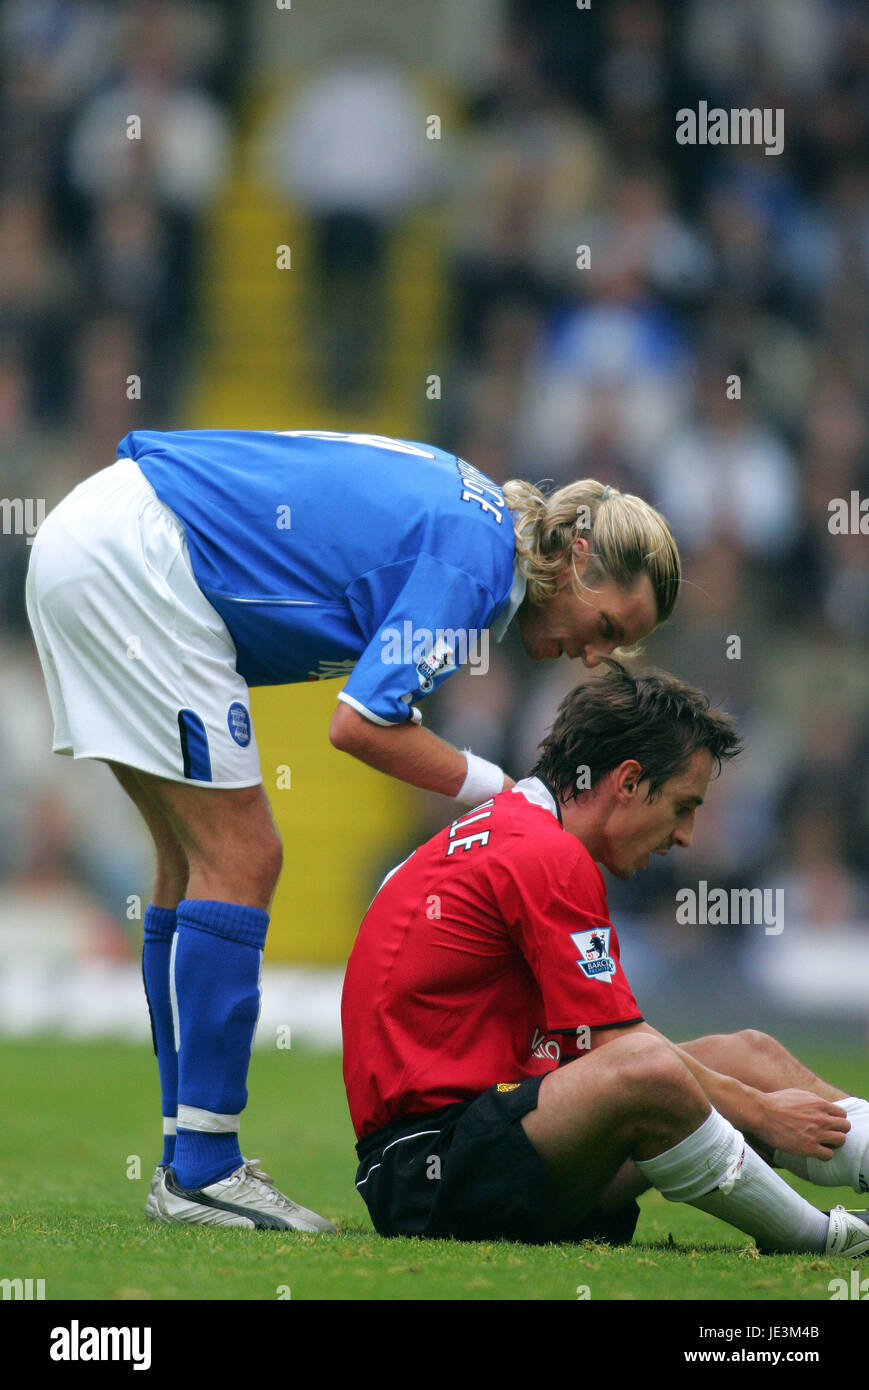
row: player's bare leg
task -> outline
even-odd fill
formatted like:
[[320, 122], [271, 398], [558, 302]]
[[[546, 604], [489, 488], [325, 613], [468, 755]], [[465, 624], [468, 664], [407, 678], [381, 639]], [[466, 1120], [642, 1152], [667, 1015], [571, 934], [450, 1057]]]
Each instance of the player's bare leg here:
[[[280, 839], [262, 786], [228, 790], [189, 786], [110, 763], [118, 780], [135, 802], [151, 832], [157, 852], [155, 899], [146, 912], [144, 970], [163, 1093], [165, 1147], [146, 1210], [150, 1216], [187, 1223], [331, 1232], [331, 1224], [285, 1197], [255, 1162], [243, 1160], [238, 1141], [239, 1116], [247, 1100], [246, 1079], [260, 1002], [259, 979], [270, 904], [283, 860]], [[177, 1145], [171, 1135], [177, 1110]]]
[[[732, 1077], [763, 1092], [791, 1089], [807, 1091], [838, 1104], [847, 1111], [851, 1127], [843, 1145], [828, 1159], [813, 1158], [772, 1149], [748, 1131], [745, 1136], [758, 1153], [769, 1162], [824, 1186], [850, 1186], [861, 1192], [869, 1190], [869, 1103], [865, 1098], [849, 1096], [839, 1088], [817, 1076], [774, 1038], [760, 1030], [749, 1029], [729, 1034], [713, 1034], [678, 1044], [710, 1069]], [[615, 1210], [648, 1189], [649, 1185], [634, 1163], [629, 1160], [602, 1194], [600, 1205], [604, 1211]]]
[[537, 1106], [521, 1122], [559, 1191], [559, 1204], [578, 1220], [599, 1203], [602, 1194], [628, 1158], [651, 1158], [690, 1135], [711, 1112], [706, 1096], [667, 1046], [648, 1036], [619, 1039], [575, 1063], [569, 1063], [546, 1075], [540, 1087]]
[[[180, 874], [179, 849], [189, 871], [183, 894], [189, 897], [235, 903], [268, 910], [282, 866], [282, 845], [263, 786], [227, 790], [192, 786], [109, 764], [142, 812], [154, 836], [158, 857], [158, 872], [168, 884], [177, 885]], [[132, 792], [128, 784], [131, 777], [136, 780]]]
[[165, 814], [152, 799], [139, 779], [140, 775], [133, 769], [113, 762], [110, 767], [121, 786], [134, 803], [142, 816], [152, 836], [156, 854], [155, 882], [151, 901], [157, 907], [174, 910], [181, 899], [186, 895], [189, 867], [185, 851]]
[[747, 1135], [751, 1143], [769, 1161], [819, 1185], [826, 1186], [848, 1186], [859, 1192], [869, 1192], [869, 1103], [866, 1098], [853, 1096], [817, 1076], [774, 1038], [759, 1030], [750, 1029], [730, 1034], [717, 1034], [699, 1038], [679, 1045], [711, 1069], [733, 1077], [765, 1093], [790, 1089], [807, 1091], [834, 1102], [846, 1111], [850, 1125], [844, 1144], [828, 1158], [811, 1157], [780, 1150], [771, 1151], [753, 1136]]
[[645, 1033], [608, 1042], [587, 1056], [549, 1073], [541, 1084], [537, 1108], [521, 1122], [542, 1159], [552, 1184], [554, 1206], [573, 1222], [614, 1192], [613, 1179], [625, 1184], [624, 1162], [631, 1158], [645, 1178], [668, 1199], [687, 1202], [754, 1236], [767, 1249], [859, 1254], [869, 1252], [869, 1227], [838, 1209], [835, 1220], [806, 1202], [745, 1144], [742, 1136], [709, 1102], [698, 1082], [666, 1041]]
[[169, 969], [172, 940], [175, 934], [177, 905], [185, 897], [189, 870], [186, 854], [167, 817], [150, 797], [134, 768], [110, 762], [111, 769], [121, 786], [137, 807], [152, 836], [156, 857], [155, 879], [151, 902], [145, 912], [142, 967], [145, 990], [151, 1022], [153, 1044], [160, 1077], [163, 1146], [162, 1155], [153, 1175], [145, 1205], [147, 1219], [159, 1219], [159, 1192], [165, 1168], [174, 1158], [177, 1124], [178, 1063], [170, 998]]
[[845, 1092], [820, 1078], [806, 1067], [774, 1038], [758, 1030], [749, 1029], [729, 1034], [713, 1034], [678, 1044], [713, 1070], [732, 1076], [757, 1089], [766, 1092], [791, 1088], [809, 1091], [827, 1100], [838, 1101], [846, 1096]]

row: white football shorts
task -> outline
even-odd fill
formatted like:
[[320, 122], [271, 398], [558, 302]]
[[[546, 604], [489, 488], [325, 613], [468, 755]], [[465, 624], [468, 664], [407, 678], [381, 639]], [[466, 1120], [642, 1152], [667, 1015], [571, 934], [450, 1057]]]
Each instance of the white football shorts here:
[[33, 543], [26, 585], [27, 610], [44, 674], [54, 722], [53, 752], [80, 758], [108, 759], [169, 780], [225, 789], [258, 785], [262, 780], [247, 685], [236, 669], [236, 649], [227, 627], [195, 582], [183, 525], [157, 495], [133, 459], [121, 459], [78, 485], [44, 520]]

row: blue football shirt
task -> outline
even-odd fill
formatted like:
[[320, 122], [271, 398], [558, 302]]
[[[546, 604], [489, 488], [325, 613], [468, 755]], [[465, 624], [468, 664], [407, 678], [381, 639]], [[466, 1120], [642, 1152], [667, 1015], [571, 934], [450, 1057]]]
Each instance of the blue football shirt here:
[[512, 516], [498, 487], [466, 462], [431, 445], [373, 435], [312, 431], [190, 431], [162, 433], [135, 430], [120, 442], [117, 455], [134, 459], [158, 496], [184, 524], [196, 583], [226, 623], [237, 649], [237, 669], [250, 686], [282, 684], [352, 674], [339, 696], [375, 722], [386, 724], [422, 718], [411, 702], [430, 693], [473, 651], [488, 628], [499, 638], [520, 604], [526, 586], [514, 566], [515, 544]]

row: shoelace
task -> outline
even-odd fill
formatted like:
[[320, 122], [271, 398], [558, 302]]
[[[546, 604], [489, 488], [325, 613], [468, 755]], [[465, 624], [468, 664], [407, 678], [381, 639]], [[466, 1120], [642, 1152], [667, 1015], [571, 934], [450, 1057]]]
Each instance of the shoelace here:
[[276, 1188], [273, 1177], [260, 1167], [258, 1159], [246, 1159], [243, 1165], [245, 1177], [258, 1187], [263, 1189], [274, 1203], [285, 1210], [296, 1211], [298, 1207]]

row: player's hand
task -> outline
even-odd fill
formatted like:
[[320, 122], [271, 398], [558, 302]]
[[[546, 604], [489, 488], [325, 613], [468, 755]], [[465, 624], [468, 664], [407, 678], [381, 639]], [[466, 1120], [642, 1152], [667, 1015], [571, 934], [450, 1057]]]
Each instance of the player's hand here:
[[850, 1125], [845, 1111], [835, 1103], [824, 1100], [810, 1092], [794, 1089], [762, 1094], [763, 1110], [761, 1124], [755, 1127], [759, 1138], [766, 1142], [772, 1149], [823, 1159], [831, 1158], [835, 1149], [843, 1144]]

